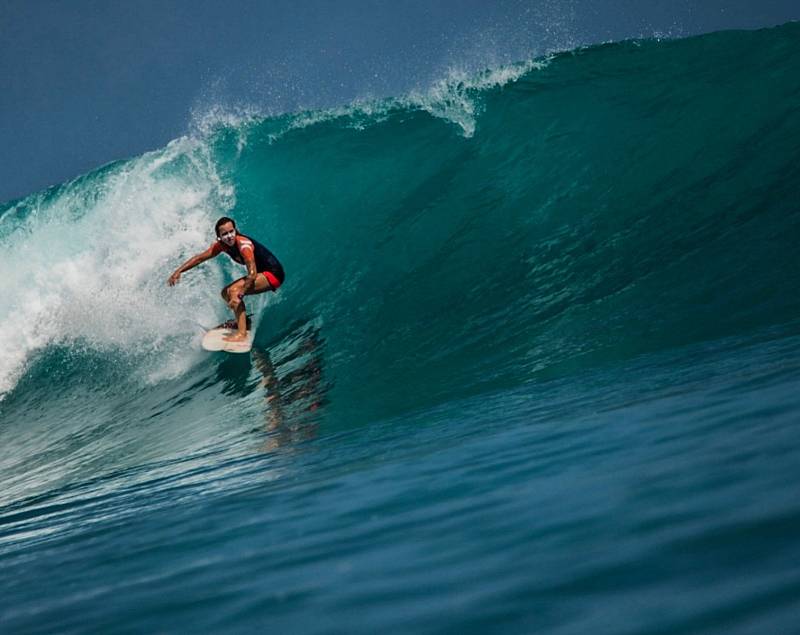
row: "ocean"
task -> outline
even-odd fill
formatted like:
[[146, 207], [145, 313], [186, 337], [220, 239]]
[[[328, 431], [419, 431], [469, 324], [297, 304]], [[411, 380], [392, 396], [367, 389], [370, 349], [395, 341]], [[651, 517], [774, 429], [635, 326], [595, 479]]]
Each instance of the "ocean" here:
[[[252, 112], [208, 112], [186, 135], [153, 152], [114, 163], [0, 208], [0, 632], [11, 633], [267, 632], [286, 633], [797, 633], [800, 616], [800, 23], [765, 30], [715, 33], [686, 39], [624, 41], [570, 50], [477, 73], [452, 73], [426, 91], [323, 110], [267, 116]], [[247, 299], [256, 328], [252, 355], [207, 354], [198, 345], [204, 329], [230, 317], [217, 294], [240, 270], [222, 258], [189, 271], [173, 289], [165, 280], [182, 261], [212, 244], [214, 221], [224, 214], [276, 253], [288, 273], [280, 292]]]

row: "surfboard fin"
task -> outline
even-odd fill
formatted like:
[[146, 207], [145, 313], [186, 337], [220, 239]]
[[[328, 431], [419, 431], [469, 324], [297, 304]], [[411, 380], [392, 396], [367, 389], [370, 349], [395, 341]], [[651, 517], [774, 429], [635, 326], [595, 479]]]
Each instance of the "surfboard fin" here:
[[[234, 330], [238, 328], [238, 326], [235, 320], [231, 319], [213, 328], [225, 328]], [[246, 320], [246, 327], [248, 331], [252, 329], [252, 314], [248, 314]]]

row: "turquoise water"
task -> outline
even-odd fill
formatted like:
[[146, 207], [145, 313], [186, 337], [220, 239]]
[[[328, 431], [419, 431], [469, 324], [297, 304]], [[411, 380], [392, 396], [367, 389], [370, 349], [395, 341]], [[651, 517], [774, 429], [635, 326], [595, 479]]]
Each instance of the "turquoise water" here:
[[[800, 445], [796, 433], [800, 401], [800, 204], [800, 24], [756, 32], [729, 32], [682, 40], [613, 43], [466, 76], [452, 75], [423, 94], [273, 118], [209, 114], [187, 135], [152, 153], [106, 166], [74, 181], [5, 205], [0, 212], [0, 394], [0, 627], [7, 632], [119, 632], [182, 631], [372, 632], [737, 633], [794, 632], [800, 617]], [[253, 357], [204, 353], [198, 345], [202, 330], [227, 316], [217, 291], [236, 271], [222, 261], [190, 271], [174, 289], [164, 283], [178, 263], [210, 243], [214, 219], [227, 213], [283, 261], [288, 279], [279, 293], [249, 303], [257, 324]]]

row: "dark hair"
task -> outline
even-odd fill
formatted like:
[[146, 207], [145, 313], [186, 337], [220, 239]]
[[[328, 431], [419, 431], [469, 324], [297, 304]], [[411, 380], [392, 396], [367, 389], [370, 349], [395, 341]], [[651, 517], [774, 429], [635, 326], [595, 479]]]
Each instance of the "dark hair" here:
[[218, 237], [219, 235], [219, 230], [220, 226], [224, 224], [229, 222], [233, 224], [235, 230], [236, 228], [236, 224], [234, 220], [228, 217], [223, 216], [216, 222], [215, 227], [215, 232]]

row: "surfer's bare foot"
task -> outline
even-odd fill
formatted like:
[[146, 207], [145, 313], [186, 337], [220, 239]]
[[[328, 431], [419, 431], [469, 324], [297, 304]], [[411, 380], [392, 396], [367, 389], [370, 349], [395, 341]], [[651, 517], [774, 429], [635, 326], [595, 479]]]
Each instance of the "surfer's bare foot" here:
[[237, 333], [232, 335], [223, 337], [223, 341], [233, 342], [237, 342], [246, 340], [247, 334], [245, 333]]

